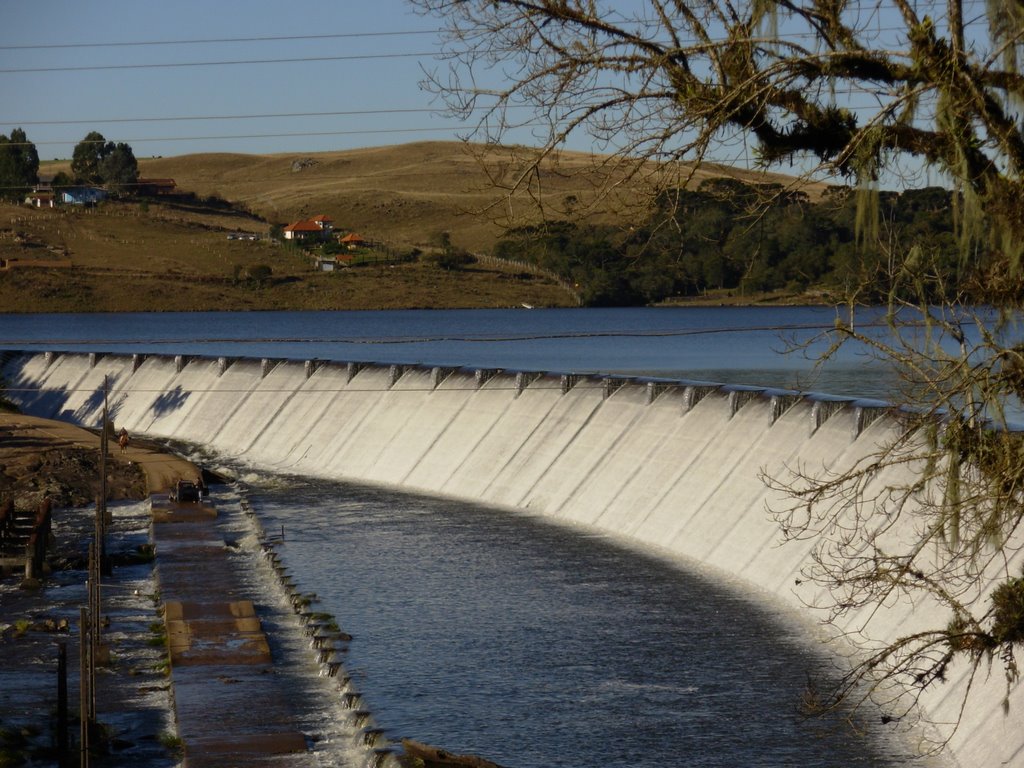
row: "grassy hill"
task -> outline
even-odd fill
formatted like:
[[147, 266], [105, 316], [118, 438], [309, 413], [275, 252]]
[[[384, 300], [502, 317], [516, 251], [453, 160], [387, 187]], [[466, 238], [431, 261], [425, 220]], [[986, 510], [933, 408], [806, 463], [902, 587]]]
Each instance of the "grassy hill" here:
[[[174, 178], [179, 186], [202, 196], [214, 195], [240, 204], [272, 223], [283, 223], [323, 213], [333, 218], [337, 227], [356, 230], [362, 235], [387, 242], [425, 246], [435, 243], [439, 232], [449, 231], [455, 244], [473, 251], [488, 251], [504, 228], [537, 221], [542, 216], [564, 216], [568, 198], [573, 212], [604, 222], [627, 223], [645, 208], [646, 194], [656, 169], [648, 167], [625, 183], [624, 169], [611, 165], [606, 157], [566, 151], [544, 160], [534, 172], [535, 151], [519, 147], [489, 147], [449, 142], [420, 142], [401, 145], [315, 154], [242, 155], [236, 154], [200, 154], [139, 161], [142, 176]], [[694, 173], [694, 182], [728, 174], [761, 181], [794, 182], [790, 176], [739, 174], [720, 166], [708, 165]], [[527, 180], [514, 195], [506, 190], [524, 176]]]
[[[0, 258], [14, 266], [0, 270], [0, 309], [5, 312], [50, 312], [445, 308], [452, 307], [572, 306], [572, 296], [553, 281], [514, 269], [475, 265], [447, 271], [428, 261], [356, 267], [333, 273], [316, 272], [304, 251], [269, 240], [227, 240], [226, 233], [239, 230], [266, 231], [266, 223], [248, 216], [231, 216], [199, 206], [184, 210], [175, 205], [113, 202], [90, 209], [40, 210], [0, 203]], [[246, 276], [258, 265], [270, 266], [272, 277], [258, 284]]]
[[[140, 160], [140, 175], [152, 178], [173, 178], [181, 191], [194, 194], [195, 199], [111, 202], [89, 209], [36, 210], [17, 205], [0, 205], [0, 257], [22, 266], [0, 272], [0, 310], [7, 312], [423, 308], [531, 306], [573, 306], [575, 298], [552, 280], [514, 268], [478, 265], [447, 271], [427, 261], [354, 268], [331, 274], [314, 272], [305, 253], [267, 240], [227, 240], [226, 233], [243, 230], [265, 236], [272, 226], [323, 213], [333, 218], [337, 230], [350, 230], [384, 244], [391, 253], [431, 250], [445, 231], [456, 246], [478, 253], [489, 251], [505, 227], [573, 213], [598, 221], [627, 225], [643, 212], [649, 168], [625, 182], [622, 169], [604, 165], [604, 158], [566, 152], [535, 167], [533, 152], [522, 148], [485, 148], [457, 143], [425, 142], [396, 146], [312, 154], [200, 154]], [[259, 285], [244, 279], [250, 268], [269, 265], [273, 277]], [[67, 170], [68, 162], [43, 163], [41, 174]], [[704, 167], [695, 178], [730, 174], [725, 168]], [[507, 191], [521, 177], [527, 180], [514, 195]]]

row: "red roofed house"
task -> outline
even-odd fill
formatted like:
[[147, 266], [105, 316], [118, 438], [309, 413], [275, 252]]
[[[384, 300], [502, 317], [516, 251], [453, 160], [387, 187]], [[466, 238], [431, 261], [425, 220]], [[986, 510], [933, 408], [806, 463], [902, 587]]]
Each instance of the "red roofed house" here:
[[135, 184], [135, 189], [138, 194], [147, 195], [168, 195], [174, 193], [176, 189], [176, 184], [174, 179], [166, 178], [138, 178]]
[[295, 222], [283, 228], [283, 235], [285, 239], [301, 241], [311, 239], [325, 240], [330, 239], [333, 229], [333, 221], [328, 217], [321, 214], [311, 219]]
[[338, 243], [351, 249], [352, 249], [366, 245], [368, 242], [365, 238], [355, 233], [349, 233], [339, 238]]

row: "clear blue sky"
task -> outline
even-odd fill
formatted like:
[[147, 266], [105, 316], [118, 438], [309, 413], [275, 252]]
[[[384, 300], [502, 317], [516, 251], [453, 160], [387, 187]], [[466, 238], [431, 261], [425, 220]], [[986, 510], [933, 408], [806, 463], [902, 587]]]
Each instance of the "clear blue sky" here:
[[[0, 11], [0, 134], [22, 126], [43, 159], [69, 158], [76, 143], [94, 129], [109, 140], [129, 142], [138, 158], [203, 152], [313, 152], [406, 143], [421, 140], [455, 140], [473, 126], [442, 116], [439, 104], [421, 86], [425, 70], [446, 71], [447, 63], [435, 57], [440, 45], [436, 18], [415, 15], [406, 0], [181, 0], [166, 3], [155, 0], [50, 0], [40, 3], [6, 1]], [[719, 161], [741, 164], [750, 159], [741, 140], [718, 150]], [[526, 130], [505, 136], [506, 141], [529, 145], [537, 143]], [[570, 149], [591, 150], [586, 135], [572, 137]]]
[[[130, 142], [138, 158], [203, 152], [309, 152], [455, 138], [464, 124], [441, 117], [429, 94], [420, 88], [424, 68], [445, 67], [432, 56], [438, 45], [436, 20], [415, 15], [403, 0], [301, 0], [294, 2], [259, 0], [108, 0], [92, 3], [75, 0], [52, 0], [44, 3], [6, 2], [0, 14], [0, 134], [22, 126], [44, 159], [69, 157], [75, 144], [94, 129], [110, 140]], [[226, 42], [234, 38], [329, 36], [324, 38]], [[215, 65], [208, 62], [301, 59], [309, 61]], [[90, 44], [220, 40], [216, 42], [134, 45], [94, 45]], [[295, 116], [299, 113], [362, 111], [370, 114]], [[142, 64], [187, 64], [191, 66], [123, 67]], [[235, 119], [182, 120], [180, 118], [230, 116]], [[243, 115], [293, 115], [255, 118]], [[384, 110], [426, 110], [404, 113]]]

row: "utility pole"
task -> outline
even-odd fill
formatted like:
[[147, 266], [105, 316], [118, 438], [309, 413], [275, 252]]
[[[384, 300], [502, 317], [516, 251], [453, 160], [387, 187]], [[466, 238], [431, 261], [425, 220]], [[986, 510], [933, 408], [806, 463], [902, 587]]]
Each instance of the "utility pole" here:
[[95, 531], [99, 571], [105, 576], [111, 576], [111, 567], [106, 553], [105, 540], [107, 517], [107, 499], [108, 495], [107, 466], [107, 456], [109, 448], [108, 424], [109, 414], [108, 402], [109, 384], [105, 374], [103, 384], [103, 402], [102, 421], [100, 439], [100, 493], [97, 508]]
[[110, 574], [105, 549], [105, 537], [108, 488], [107, 473], [108, 433], [108, 380], [104, 375], [103, 390], [103, 407], [99, 446], [100, 490], [96, 500], [96, 512], [94, 524], [94, 540], [88, 548], [87, 605], [80, 608], [80, 768], [89, 768], [91, 743], [97, 711], [96, 690], [96, 666], [99, 658], [101, 617], [101, 576]]

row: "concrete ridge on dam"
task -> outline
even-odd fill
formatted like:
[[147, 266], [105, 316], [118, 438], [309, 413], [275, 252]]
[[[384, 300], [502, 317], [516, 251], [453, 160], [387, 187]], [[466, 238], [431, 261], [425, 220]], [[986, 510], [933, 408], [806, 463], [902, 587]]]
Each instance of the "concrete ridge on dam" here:
[[[265, 470], [384, 485], [522, 510], [567, 523], [589, 526], [724, 572], [803, 611], [831, 598], [801, 574], [811, 561], [814, 540], [781, 541], [780, 526], [766, 510], [785, 505], [787, 496], [763, 481], [800, 467], [826, 471], [851, 466], [875, 453], [901, 433], [900, 413], [880, 402], [742, 386], [539, 372], [218, 357], [29, 352], [4, 354], [2, 371], [10, 397], [29, 414], [100, 426], [106, 381], [111, 420], [135, 433], [199, 444]], [[939, 724], [961, 721], [950, 741], [950, 752], [962, 766], [1024, 766], [1024, 732], [1014, 721], [1024, 707], [1024, 689], [1018, 682], [1009, 690], [998, 668], [971, 678], [966, 662], [951, 664], [945, 683], [927, 690], [921, 701], [928, 719]], [[950, 618], [939, 606], [894, 596], [884, 607], [851, 611], [841, 618], [837, 631], [886, 642], [923, 626], [945, 626]], [[874, 483], [897, 482], [908, 468], [888, 468]], [[1022, 570], [1019, 555], [998, 573]]]

